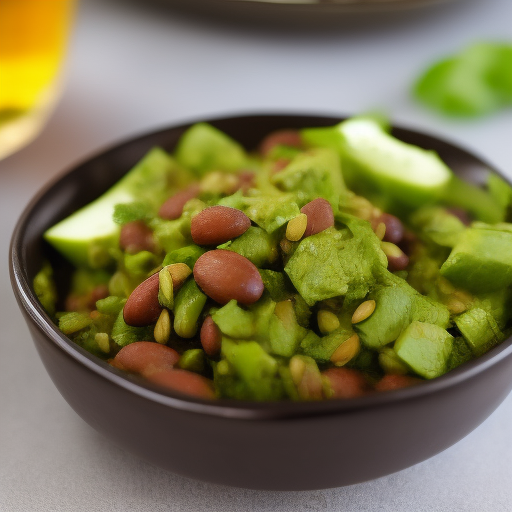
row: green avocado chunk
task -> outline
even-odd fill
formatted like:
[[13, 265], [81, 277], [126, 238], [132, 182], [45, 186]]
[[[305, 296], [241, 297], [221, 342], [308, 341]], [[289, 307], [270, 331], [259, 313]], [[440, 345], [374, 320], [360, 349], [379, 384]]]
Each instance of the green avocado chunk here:
[[300, 345], [303, 354], [312, 358], [321, 363], [325, 363], [329, 362], [331, 356], [340, 345], [354, 334], [352, 330], [340, 328], [325, 336], [320, 337], [312, 331], [308, 331], [306, 336], [303, 339]]
[[330, 228], [302, 240], [285, 267], [285, 271], [300, 294], [310, 307], [318, 301], [345, 295], [351, 299], [363, 298], [369, 291], [376, 280], [375, 275], [379, 269], [384, 269], [387, 264], [387, 260], [380, 248], [380, 244], [367, 221], [350, 219], [349, 224], [349, 229], [338, 230]]
[[290, 282], [285, 274], [281, 272], [265, 269], [258, 269], [263, 282], [265, 289], [273, 300], [277, 302], [290, 298], [293, 294], [293, 289], [290, 285]]
[[449, 326], [450, 316], [448, 309], [442, 304], [421, 295], [403, 280], [389, 273], [386, 277], [387, 284], [378, 286], [368, 295], [368, 299], [373, 299], [377, 303], [374, 312], [364, 321], [357, 323], [354, 327], [364, 345], [373, 349], [379, 349], [395, 341], [406, 327], [413, 321], [420, 321], [438, 325], [443, 329]]
[[277, 238], [269, 234], [263, 229], [259, 227], [251, 226], [247, 231], [233, 241], [223, 245], [221, 248], [235, 252], [249, 259], [256, 267], [260, 268], [274, 262], [278, 258], [277, 242]]
[[329, 201], [334, 211], [338, 209], [340, 197], [346, 190], [342, 176], [339, 155], [331, 149], [316, 149], [297, 155], [290, 164], [281, 171], [273, 175], [271, 182], [282, 190], [290, 192], [297, 192], [299, 203], [304, 204], [316, 198], [321, 197]]
[[232, 300], [212, 314], [212, 319], [224, 335], [237, 339], [248, 339], [254, 336], [256, 328], [254, 316], [251, 312], [243, 309], [238, 305], [236, 300]]
[[455, 368], [473, 359], [473, 353], [463, 336], [456, 336], [453, 341], [453, 346], [451, 354], [448, 360], [448, 372]]
[[512, 288], [502, 288], [502, 289], [487, 293], [478, 295], [475, 297], [474, 306], [483, 309], [493, 317], [500, 329], [504, 329], [506, 325], [512, 316]]
[[409, 221], [412, 226], [421, 232], [421, 234], [426, 240], [445, 247], [453, 247], [458, 240], [460, 233], [464, 231], [465, 227], [461, 220], [444, 208], [436, 206], [426, 206], [419, 209], [411, 215]]
[[222, 343], [221, 355], [233, 368], [238, 378], [245, 384], [248, 395], [243, 398], [258, 400], [276, 400], [282, 397], [284, 390], [279, 374], [278, 362], [271, 356], [255, 341], [243, 341], [239, 342], [233, 341], [227, 338], [223, 338]]
[[446, 204], [462, 208], [466, 210], [473, 215], [475, 219], [486, 222], [493, 223], [502, 222], [505, 218], [505, 209], [495, 197], [485, 190], [471, 183], [462, 180], [454, 175], [450, 181], [441, 199]]
[[301, 341], [307, 333], [307, 329], [299, 325], [295, 312], [294, 306], [292, 300], [288, 300], [277, 303], [273, 314], [270, 319], [268, 328], [269, 330], [268, 334], [270, 343], [270, 348], [272, 353], [285, 357], [290, 357], [294, 355]]
[[113, 215], [115, 204], [130, 203], [134, 201], [144, 201], [156, 208], [165, 200], [174, 187], [169, 184], [179, 180], [178, 186], [185, 186], [187, 179], [188, 173], [180, 168], [172, 158], [163, 150], [159, 148], [154, 148], [127, 174], [99, 198], [85, 206], [46, 231], [44, 238], [74, 264], [79, 267], [83, 266], [97, 268], [105, 266], [111, 262], [108, 250], [116, 247], [119, 235], [119, 226], [114, 222]]
[[187, 130], [180, 139], [175, 152], [175, 156], [178, 162], [185, 167], [194, 171], [199, 176], [203, 176], [208, 170], [236, 171], [247, 165], [247, 157], [244, 150], [241, 145], [224, 133], [210, 125], [206, 123], [197, 123]]
[[289, 193], [279, 193], [277, 190], [275, 195], [265, 194], [248, 197], [243, 196], [238, 192], [222, 199], [217, 203], [221, 205], [236, 208], [241, 210], [256, 224], [270, 234], [274, 233], [278, 229], [300, 213], [300, 211], [295, 194]]
[[191, 371], [198, 373], [203, 373], [205, 366], [205, 352], [201, 349], [189, 349], [181, 354], [178, 364], [179, 368], [186, 370]]
[[419, 375], [425, 378], [430, 379], [443, 375], [447, 370], [447, 363], [452, 350], [453, 338], [445, 329], [436, 325], [415, 321], [413, 321], [399, 337], [394, 345], [394, 349], [399, 358], [415, 371]]
[[476, 307], [465, 312], [455, 318], [455, 323], [475, 356], [481, 355], [504, 339], [504, 335], [499, 328], [497, 323], [491, 314], [480, 308]]
[[483, 293], [509, 286], [512, 282], [512, 233], [507, 232], [473, 228], [468, 228], [460, 236], [459, 242], [455, 245], [448, 258], [443, 264], [440, 270], [441, 274], [455, 285], [475, 293]]
[[189, 245], [184, 247], [174, 250], [168, 253], [165, 257], [162, 265], [165, 266], [177, 263], [184, 263], [188, 265], [191, 270], [194, 266], [197, 260], [206, 250], [196, 245]]
[[275, 309], [276, 303], [271, 297], [269, 293], [265, 291], [262, 297], [255, 303], [248, 307], [248, 309], [252, 314], [254, 319], [255, 333], [255, 338], [266, 350], [270, 350], [269, 337], [269, 324]]

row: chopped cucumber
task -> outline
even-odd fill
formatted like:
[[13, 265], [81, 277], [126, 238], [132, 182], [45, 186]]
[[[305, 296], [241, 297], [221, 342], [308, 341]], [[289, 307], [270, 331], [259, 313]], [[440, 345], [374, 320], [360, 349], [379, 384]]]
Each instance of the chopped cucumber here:
[[428, 151], [401, 141], [385, 132], [379, 124], [370, 118], [354, 118], [341, 123], [338, 128], [343, 136], [342, 150], [344, 175], [349, 185], [356, 191], [361, 180], [368, 183], [380, 192], [410, 207], [417, 207], [425, 203], [430, 203], [441, 197], [452, 176], [452, 172], [434, 151]]
[[119, 234], [119, 226], [114, 222], [113, 217], [115, 204], [128, 203], [139, 200], [151, 201], [157, 206], [165, 199], [169, 191], [168, 185], [171, 174], [178, 174], [174, 160], [166, 152], [159, 148], [154, 148], [127, 174], [111, 188], [97, 199], [74, 213], [46, 231], [44, 238], [76, 266], [103, 267], [110, 261], [108, 254], [108, 249], [116, 247]]

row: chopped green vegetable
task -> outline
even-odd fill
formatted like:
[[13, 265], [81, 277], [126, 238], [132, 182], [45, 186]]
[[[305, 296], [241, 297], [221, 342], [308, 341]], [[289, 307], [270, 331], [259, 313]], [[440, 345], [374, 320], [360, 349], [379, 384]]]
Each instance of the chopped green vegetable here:
[[57, 298], [57, 292], [53, 277], [53, 270], [49, 262], [45, 262], [40, 270], [34, 278], [33, 285], [35, 294], [43, 307], [51, 317], [55, 314]]
[[138, 201], [139, 202], [123, 203], [114, 205], [113, 219], [116, 224], [122, 225], [127, 223], [141, 220], [145, 221], [149, 220], [153, 217], [151, 209], [148, 204]]
[[455, 319], [456, 324], [473, 353], [477, 356], [481, 355], [498, 343], [503, 340], [504, 336], [500, 330], [494, 318], [489, 313], [482, 309], [478, 308], [472, 308]]
[[[435, 153], [394, 138], [386, 121], [376, 116], [359, 116], [330, 127], [271, 133], [249, 157], [239, 144], [209, 124], [198, 124], [185, 131], [173, 157], [155, 148], [118, 183], [97, 200], [48, 230], [46, 238], [77, 266], [68, 282], [57, 284], [66, 294], [58, 300], [51, 266], [47, 264], [34, 276], [34, 291], [49, 314], [54, 315], [56, 305], [67, 311], [55, 313], [61, 331], [79, 346], [117, 367], [148, 377], [163, 370], [167, 375], [166, 386], [175, 392], [178, 380], [195, 397], [232, 399], [245, 400], [312, 400], [357, 397], [376, 389], [384, 377], [402, 384], [437, 377], [491, 350], [512, 331], [512, 191], [503, 179], [491, 173], [484, 188], [460, 180]], [[159, 216], [163, 202], [177, 207], [170, 221]], [[215, 231], [216, 246], [206, 244], [206, 231]], [[141, 220], [146, 228], [140, 234], [135, 227], [122, 225]], [[153, 247], [138, 243], [138, 235], [152, 238]], [[211, 223], [209, 206], [224, 214]], [[138, 252], [130, 251], [125, 241], [131, 237]], [[187, 200], [191, 183], [196, 197]]]
[[200, 176], [211, 170], [236, 171], [244, 167], [247, 163], [247, 158], [243, 149], [239, 144], [222, 132], [210, 125], [205, 123], [198, 123], [188, 129], [181, 138], [176, 151], [176, 157], [179, 163], [185, 167], [190, 169]]
[[394, 349], [399, 358], [415, 371], [419, 375], [425, 378], [430, 379], [437, 377], [445, 373], [449, 357], [452, 350], [453, 337], [444, 329], [436, 325], [415, 321], [406, 329], [401, 334], [394, 345]]
[[440, 269], [442, 275], [456, 285], [476, 293], [496, 290], [512, 284], [512, 232], [498, 231], [474, 228], [469, 228], [461, 234], [459, 241], [455, 246], [449, 256]]
[[198, 321], [207, 299], [206, 295], [201, 292], [194, 280], [189, 279], [182, 287], [175, 296], [174, 307], [174, 329], [177, 335], [186, 338], [190, 338], [194, 336], [198, 328]]
[[118, 316], [113, 325], [111, 335], [116, 344], [122, 347], [141, 340], [149, 341], [153, 340], [153, 328], [149, 327], [135, 327], [127, 325], [123, 316], [123, 311], [121, 311]]
[[[111, 188], [100, 197], [49, 229], [44, 235], [46, 240], [78, 267], [85, 266], [96, 268], [108, 265], [111, 261], [107, 250], [116, 246], [119, 234], [119, 227], [114, 221], [113, 217], [114, 209], [117, 204], [143, 201], [152, 206], [156, 207], [164, 201], [173, 189], [169, 184], [176, 181], [179, 186], [183, 186], [187, 180], [183, 178], [187, 174], [177, 167], [176, 163], [166, 152], [159, 148], [154, 148], [127, 174]], [[98, 256], [98, 250], [102, 251], [100, 259]], [[96, 249], [91, 253], [91, 247]]]

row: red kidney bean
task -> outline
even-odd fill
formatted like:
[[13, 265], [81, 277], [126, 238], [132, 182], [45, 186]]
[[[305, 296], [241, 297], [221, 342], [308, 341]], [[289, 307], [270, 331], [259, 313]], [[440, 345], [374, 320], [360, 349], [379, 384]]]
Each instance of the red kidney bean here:
[[241, 171], [238, 176], [239, 180], [239, 184], [238, 188], [245, 194], [249, 189], [255, 187], [255, 180], [256, 176], [254, 172], [250, 171]]
[[74, 311], [83, 311], [91, 308], [91, 302], [88, 297], [84, 295], [80, 296], [75, 294], [71, 294], [66, 297], [65, 302], [64, 309], [69, 312]]
[[193, 271], [196, 282], [206, 295], [222, 305], [233, 299], [244, 305], [252, 304], [260, 298], [264, 290], [263, 282], [257, 268], [246, 258], [232, 251], [216, 249], [205, 253], [196, 261]]
[[299, 131], [293, 130], [280, 130], [272, 133], [265, 137], [260, 144], [259, 150], [262, 155], [267, 156], [275, 146], [282, 145], [294, 147], [302, 147], [302, 139]]
[[182, 215], [184, 206], [188, 201], [198, 196], [200, 192], [200, 188], [199, 184], [192, 184], [187, 188], [175, 194], [166, 200], [166, 202], [160, 207], [159, 214], [160, 217], [167, 220], [173, 220], [177, 219]]
[[108, 286], [105, 284], [100, 284], [93, 289], [90, 295], [90, 300], [89, 298], [88, 305], [89, 309], [95, 309], [97, 301], [106, 298], [109, 294]]
[[389, 242], [382, 242], [381, 246], [388, 260], [388, 268], [391, 272], [398, 271], [406, 269], [409, 263], [409, 257], [397, 246]]
[[401, 221], [396, 217], [387, 213], [383, 213], [376, 218], [372, 220], [372, 226], [374, 230], [382, 222], [386, 227], [385, 233], [383, 241], [389, 242], [397, 244], [401, 241], [404, 235], [404, 227]]
[[331, 398], [351, 398], [363, 396], [371, 390], [370, 386], [364, 375], [359, 370], [341, 367], [339, 368], [332, 368], [325, 370], [322, 374], [328, 381], [331, 389], [333, 393]]
[[221, 349], [221, 345], [222, 335], [220, 330], [213, 320], [211, 316], [207, 316], [203, 322], [200, 332], [200, 340], [203, 348], [205, 352], [209, 357], [213, 357], [217, 356]]
[[215, 399], [215, 394], [213, 384], [211, 380], [192, 372], [179, 369], [167, 370], [151, 374], [147, 377], [149, 381], [174, 391], [198, 398], [207, 399]]
[[151, 252], [155, 251], [156, 246], [152, 231], [144, 222], [139, 220], [139, 221], [128, 222], [121, 227], [119, 245], [124, 251], [130, 254], [134, 254], [144, 250]]
[[287, 167], [290, 162], [290, 160], [285, 158], [280, 158], [274, 162], [271, 169], [271, 173], [274, 174], [279, 172], [285, 168]]
[[159, 283], [159, 274], [155, 273], [144, 281], [132, 292], [124, 306], [123, 311], [124, 320], [128, 325], [138, 327], [150, 325], [156, 322], [163, 308], [158, 301]]
[[226, 242], [243, 234], [251, 225], [250, 219], [241, 211], [234, 208], [219, 205], [206, 208], [193, 217], [191, 223], [191, 235], [194, 242], [199, 245], [217, 245]]
[[405, 254], [409, 255], [413, 254], [419, 243], [419, 240], [415, 234], [411, 231], [405, 229], [403, 237], [400, 243], [398, 244], [400, 248]]
[[374, 389], [377, 391], [385, 391], [399, 389], [407, 387], [412, 386], [421, 382], [422, 380], [411, 376], [394, 374], [388, 374], [383, 377], [380, 381], [376, 383]]
[[330, 227], [334, 226], [334, 216], [332, 208], [329, 202], [322, 198], [318, 198], [303, 206], [300, 211], [308, 216], [307, 225], [303, 238], [304, 238], [318, 233]]
[[171, 369], [178, 363], [180, 356], [175, 350], [165, 345], [147, 341], [141, 341], [132, 343], [122, 348], [110, 362], [111, 365], [119, 369], [132, 373], [148, 376], [154, 373]]

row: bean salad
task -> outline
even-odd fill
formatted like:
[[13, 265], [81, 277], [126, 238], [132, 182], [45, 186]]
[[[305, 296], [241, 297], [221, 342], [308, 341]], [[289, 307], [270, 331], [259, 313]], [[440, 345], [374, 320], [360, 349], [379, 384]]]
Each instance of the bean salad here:
[[65, 334], [79, 346], [143, 382], [199, 399], [230, 399], [266, 401], [344, 399], [411, 386], [441, 376], [493, 348], [511, 333], [512, 225], [508, 223], [512, 193], [508, 184], [492, 173], [485, 189], [460, 180], [434, 152], [404, 143], [391, 135], [386, 120], [360, 115], [332, 127], [278, 131], [270, 134], [250, 153], [230, 136], [203, 122], [185, 131], [172, 155], [156, 147], [104, 195], [47, 230], [45, 239], [76, 267], [63, 297], [57, 294], [52, 265], [47, 261], [34, 280], [34, 289], [43, 307]]

